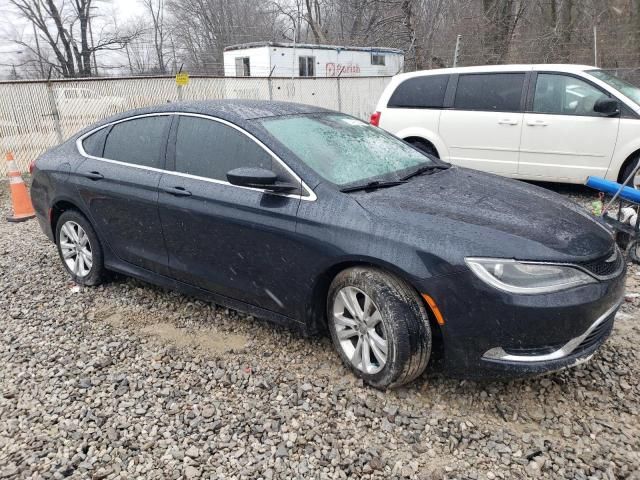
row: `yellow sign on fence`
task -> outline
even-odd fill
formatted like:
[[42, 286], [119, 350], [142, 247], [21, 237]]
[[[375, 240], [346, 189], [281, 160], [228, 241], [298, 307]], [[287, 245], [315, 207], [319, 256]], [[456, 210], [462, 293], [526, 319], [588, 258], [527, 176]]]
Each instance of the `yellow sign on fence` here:
[[188, 85], [189, 81], [189, 77], [188, 73], [184, 72], [179, 72], [181, 73], [177, 73], [175, 78], [176, 80], [176, 84], [179, 86], [184, 86]]

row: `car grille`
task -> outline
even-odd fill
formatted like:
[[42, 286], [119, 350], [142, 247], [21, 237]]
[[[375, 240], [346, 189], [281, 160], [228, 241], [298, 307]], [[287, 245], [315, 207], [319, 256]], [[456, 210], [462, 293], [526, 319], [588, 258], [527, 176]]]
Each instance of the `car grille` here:
[[[600, 342], [610, 334], [613, 326], [615, 316], [615, 312], [601, 322], [577, 347], [569, 353], [574, 354], [587, 350]], [[525, 356], [537, 356], [550, 354], [565, 346], [566, 342], [558, 344], [549, 344], [544, 346], [532, 347], [517, 346], [515, 347], [503, 347], [504, 351], [510, 355]]]
[[599, 278], [605, 278], [617, 275], [622, 269], [624, 262], [624, 258], [620, 250], [616, 245], [613, 251], [607, 255], [596, 260], [587, 262], [581, 262], [575, 263], [575, 265], [589, 272]]
[[544, 346], [532, 347], [524, 347], [519, 346], [515, 347], [503, 347], [504, 351], [510, 355], [527, 356], [534, 356], [545, 355], [550, 354], [563, 347], [564, 343], [554, 344]]
[[613, 327], [615, 315], [615, 312], [604, 321], [597, 326], [580, 344], [574, 351], [574, 353], [586, 350], [590, 348], [604, 340], [610, 333]]

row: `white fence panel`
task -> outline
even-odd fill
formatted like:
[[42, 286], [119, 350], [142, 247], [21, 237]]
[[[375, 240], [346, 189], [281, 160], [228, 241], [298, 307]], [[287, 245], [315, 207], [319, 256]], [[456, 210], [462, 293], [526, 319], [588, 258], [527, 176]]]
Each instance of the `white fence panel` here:
[[184, 87], [177, 87], [173, 77], [132, 78], [52, 81], [0, 82], [0, 156], [0, 174], [6, 175], [5, 153], [12, 151], [22, 171], [26, 171], [29, 163], [45, 151], [89, 125], [117, 113], [132, 109], [181, 100], [202, 100], [238, 98], [296, 102], [337, 110], [367, 120], [390, 77], [346, 78], [229, 78], [195, 77]]

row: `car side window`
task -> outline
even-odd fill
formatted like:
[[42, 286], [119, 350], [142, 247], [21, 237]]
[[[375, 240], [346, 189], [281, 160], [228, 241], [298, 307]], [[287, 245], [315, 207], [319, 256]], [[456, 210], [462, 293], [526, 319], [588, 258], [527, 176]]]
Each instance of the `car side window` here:
[[180, 116], [176, 134], [175, 159], [175, 169], [179, 172], [227, 182], [226, 173], [236, 168], [247, 167], [262, 168], [275, 171], [278, 175], [282, 175], [271, 155], [250, 138], [236, 129], [218, 121], [198, 117], [186, 116]]
[[525, 73], [492, 73], [490, 74], [468, 74], [460, 75], [455, 95], [454, 108], [464, 110], [473, 110], [507, 112], [516, 112], [521, 110], [520, 106], [525, 77]]
[[442, 108], [449, 78], [449, 75], [427, 75], [408, 79], [399, 84], [389, 99], [387, 106], [393, 108]]
[[533, 105], [533, 113], [542, 113], [587, 116], [601, 116], [593, 110], [596, 102], [600, 99], [609, 97], [604, 92], [587, 82], [571, 76], [559, 74], [550, 74], [542, 73], [537, 76]]
[[82, 142], [82, 146], [85, 152], [89, 155], [96, 157], [103, 157], [104, 151], [104, 147], [106, 136], [109, 130], [109, 127], [104, 127], [88, 136], [84, 138]]
[[164, 160], [161, 155], [167, 138], [167, 131], [170, 119], [168, 115], [146, 117], [129, 120], [118, 123], [113, 126], [107, 136], [104, 148], [104, 158], [147, 167], [164, 168]]

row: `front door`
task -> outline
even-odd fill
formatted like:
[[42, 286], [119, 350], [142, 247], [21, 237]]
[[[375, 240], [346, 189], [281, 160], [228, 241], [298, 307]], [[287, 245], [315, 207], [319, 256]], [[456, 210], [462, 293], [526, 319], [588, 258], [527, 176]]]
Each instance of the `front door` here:
[[163, 274], [167, 273], [167, 253], [163, 240], [157, 202], [161, 170], [164, 166], [164, 156], [170, 121], [170, 115], [157, 116], [147, 116], [118, 123], [95, 133], [96, 137], [87, 137], [83, 143], [87, 149], [91, 143], [91, 156], [87, 156], [71, 176], [101, 238], [118, 258], [130, 264]]
[[608, 95], [597, 87], [585, 81], [570, 75], [551, 73], [538, 73], [536, 82], [533, 103], [529, 112], [525, 113], [520, 150], [519, 177], [530, 179], [550, 180], [583, 183], [589, 175], [605, 177], [615, 148], [620, 120], [619, 116], [613, 117], [604, 117], [593, 110], [596, 101]]
[[457, 165], [508, 176], [516, 175], [518, 167], [518, 156], [523, 114], [521, 109], [525, 77], [525, 73], [481, 73], [459, 75], [453, 108], [444, 110], [440, 117], [439, 134], [446, 144], [450, 153], [448, 161]]
[[177, 280], [273, 311], [286, 314], [287, 306], [296, 295], [296, 287], [293, 275], [300, 260], [298, 243], [295, 239], [295, 225], [301, 190], [289, 195], [278, 195], [260, 190], [235, 186], [227, 182], [226, 173], [230, 170], [241, 167], [258, 167], [275, 171], [283, 181], [300, 183], [265, 149], [252, 138], [226, 122], [196, 116], [178, 115], [176, 128], [171, 137], [169, 150], [175, 164], [175, 173], [165, 173], [160, 180], [159, 206], [165, 241], [168, 249], [171, 274]]

